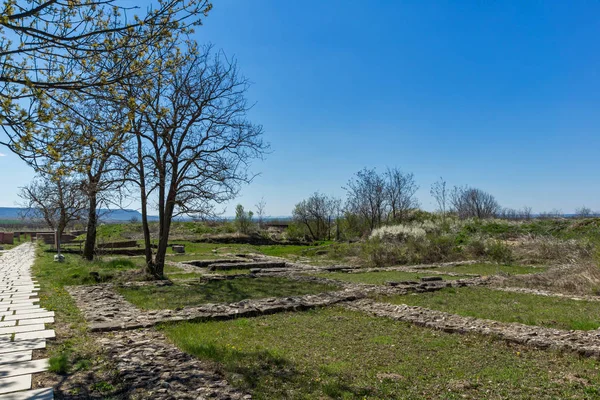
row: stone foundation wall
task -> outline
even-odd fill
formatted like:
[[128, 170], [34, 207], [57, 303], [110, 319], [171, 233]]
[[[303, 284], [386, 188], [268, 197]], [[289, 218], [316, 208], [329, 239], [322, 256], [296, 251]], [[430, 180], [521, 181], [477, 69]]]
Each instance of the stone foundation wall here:
[[505, 323], [491, 320], [466, 317], [428, 309], [416, 306], [398, 305], [377, 302], [367, 299], [362, 299], [357, 301], [346, 304], [346, 308], [365, 312], [374, 315], [412, 323], [416, 325], [451, 333], [472, 333], [496, 336], [501, 339], [508, 341], [544, 349], [549, 348], [573, 351], [585, 356], [592, 357], [600, 359], [600, 332], [596, 330], [592, 331], [567, 331], [536, 326], [532, 326], [516, 323]]

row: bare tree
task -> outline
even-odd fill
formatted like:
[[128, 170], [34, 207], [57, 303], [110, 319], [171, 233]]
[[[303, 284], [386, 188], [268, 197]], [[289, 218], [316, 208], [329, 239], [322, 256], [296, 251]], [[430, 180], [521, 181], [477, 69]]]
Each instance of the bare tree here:
[[522, 219], [529, 221], [532, 217], [532, 208], [528, 206], [524, 206], [521, 211], [522, 217]]
[[347, 193], [346, 206], [346, 210], [360, 216], [365, 220], [368, 226], [371, 231], [380, 226], [385, 215], [387, 206], [386, 191], [386, 180], [373, 169], [364, 169], [356, 173], [354, 177], [350, 179], [345, 188]]
[[575, 212], [576, 217], [581, 218], [588, 218], [592, 216], [593, 214], [593, 210], [592, 212], [591, 208], [584, 206], [577, 208]]
[[565, 215], [561, 209], [556, 209], [556, 208], [549, 211], [540, 212], [538, 215], [539, 220], [540, 219], [556, 219], [561, 218]]
[[56, 230], [60, 238], [67, 226], [71, 223], [82, 219], [87, 204], [85, 195], [82, 191], [80, 182], [60, 175], [54, 175], [38, 175], [31, 184], [22, 188], [19, 195], [24, 202], [23, 205], [26, 211], [26, 216], [37, 219], [43, 219], [49, 228]]
[[313, 240], [322, 240], [331, 237], [332, 219], [338, 215], [341, 200], [316, 192], [308, 198], [295, 205], [292, 214], [294, 221], [305, 227]]
[[445, 222], [446, 215], [449, 195], [447, 187], [447, 183], [441, 176], [438, 181], [434, 182], [431, 187], [430, 192], [431, 196], [433, 197], [437, 204], [438, 210], [441, 213], [443, 222]]
[[500, 210], [497, 216], [502, 219], [515, 220], [531, 220], [532, 211], [531, 207], [524, 206], [522, 209], [504, 208]]
[[[221, 53], [213, 55], [210, 47], [205, 47], [197, 51], [192, 47], [191, 52], [180, 58], [174, 56], [164, 60], [165, 73], [158, 75], [152, 87], [139, 87], [134, 96], [140, 103], [131, 108], [132, 130], [134, 137], [122, 158], [130, 168], [129, 181], [139, 186], [147, 268], [148, 272], [158, 278], [163, 278], [164, 265], [172, 219], [178, 215], [209, 215], [213, 213], [215, 205], [232, 199], [237, 195], [240, 185], [250, 181], [254, 177], [248, 174], [248, 167], [252, 159], [262, 156], [267, 146], [262, 140], [262, 127], [249, 122], [246, 115], [249, 108], [245, 95], [249, 85], [247, 80], [239, 75], [235, 62], [229, 60]], [[148, 201], [155, 199], [159, 217], [158, 247], [153, 258], [148, 222]]]
[[415, 196], [416, 191], [420, 188], [415, 182], [413, 173], [403, 173], [399, 168], [388, 168], [384, 175], [386, 182], [385, 191], [390, 210], [390, 216], [393, 221], [402, 221], [406, 218], [409, 211], [419, 207], [419, 203]]
[[263, 197], [255, 206], [256, 208], [256, 213], [258, 226], [262, 229], [264, 224], [264, 220], [266, 215], [266, 202]]
[[495, 199], [494, 196], [480, 189], [465, 186], [461, 187], [457, 187], [455, 186], [450, 194], [450, 203], [454, 211], [461, 218], [491, 218], [497, 215], [500, 210], [500, 206]]

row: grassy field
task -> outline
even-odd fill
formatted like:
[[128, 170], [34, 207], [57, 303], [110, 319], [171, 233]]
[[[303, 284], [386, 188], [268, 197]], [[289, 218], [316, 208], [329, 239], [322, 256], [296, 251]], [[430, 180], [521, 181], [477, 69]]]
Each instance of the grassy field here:
[[484, 288], [471, 287], [458, 289], [447, 288], [437, 292], [425, 293], [417, 295], [406, 295], [383, 298], [379, 300], [396, 304], [408, 304], [470, 317], [490, 319], [505, 322], [512, 322], [563, 329], [588, 330], [600, 328], [600, 303], [596, 302], [580, 301], [529, 294], [503, 292]]
[[[101, 398], [110, 398], [110, 394], [120, 390], [116, 372], [107, 361], [99, 346], [88, 333], [86, 321], [76, 305], [74, 300], [65, 289], [65, 285], [78, 284], [85, 281], [89, 271], [93, 270], [97, 271], [112, 270], [119, 267], [117, 262], [101, 263], [97, 262], [91, 263], [85, 262], [76, 256], [67, 255], [65, 263], [58, 263], [53, 261], [53, 254], [44, 252], [42, 248], [38, 248], [35, 262], [32, 268], [32, 272], [40, 284], [40, 305], [50, 311], [55, 311], [55, 323], [51, 327], [56, 330], [57, 339], [48, 341], [46, 357], [50, 358], [50, 373], [42, 374], [56, 384], [61, 384], [63, 390], [69, 393], [81, 395], [87, 393], [94, 398], [101, 396], [109, 396]], [[85, 375], [89, 378], [81, 380], [87, 384], [78, 383], [74, 385], [64, 383], [73, 374]], [[55, 373], [61, 376], [51, 374]]]
[[436, 399], [530, 399], [597, 398], [600, 394], [600, 376], [597, 362], [570, 354], [526, 348], [479, 336], [447, 334], [395, 321], [337, 308], [329, 308], [309, 312], [277, 314], [270, 316], [221, 322], [187, 323], [166, 326], [162, 328], [169, 338], [185, 351], [202, 359], [218, 363], [232, 384], [251, 391], [254, 399]]
[[469, 277], [465, 276], [436, 275], [434, 271], [425, 271], [422, 273], [417, 273], [398, 271], [382, 271], [380, 272], [348, 273], [338, 272], [315, 274], [310, 274], [314, 276], [338, 280], [348, 282], [356, 283], [375, 284], [379, 285], [384, 284], [389, 281], [395, 282], [402, 281], [419, 281], [420, 277], [434, 276], [438, 276], [445, 280], [454, 280]]
[[263, 278], [241, 278], [237, 279], [190, 283], [156, 287], [150, 286], [119, 288], [118, 291], [129, 301], [138, 307], [144, 309], [172, 309], [180, 307], [200, 305], [207, 303], [230, 303], [248, 299], [252, 299], [272, 297], [285, 297], [319, 293], [338, 290], [337, 286], [289, 280], [282, 278], [265, 277]]
[[535, 267], [515, 265], [480, 263], [478, 264], [460, 265], [449, 267], [442, 267], [433, 269], [432, 272], [437, 271], [461, 273], [482, 275], [483, 276], [501, 274], [499, 273], [511, 275], [524, 274], [541, 273], [548, 269], [544, 267]]
[[92, 272], [97, 273], [100, 281], [110, 281], [121, 272], [143, 268], [143, 259], [135, 258], [123, 258], [108, 260], [96, 260], [91, 262], [83, 259], [78, 255], [68, 254], [65, 255], [65, 261], [61, 263], [53, 262], [54, 253], [45, 252], [41, 250], [38, 253], [38, 262], [43, 263], [43, 268], [39, 268], [36, 272], [36, 276], [58, 286], [63, 286], [89, 284], [97, 283], [96, 279], [90, 274]]

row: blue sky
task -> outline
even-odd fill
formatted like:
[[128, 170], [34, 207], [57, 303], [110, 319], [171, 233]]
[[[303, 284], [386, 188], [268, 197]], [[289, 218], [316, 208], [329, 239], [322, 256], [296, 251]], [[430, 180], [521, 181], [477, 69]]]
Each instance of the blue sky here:
[[[417, 194], [425, 210], [434, 207], [429, 195], [430, 184], [442, 175], [450, 185], [473, 185], [493, 193], [504, 207], [531, 206], [537, 212], [557, 208], [569, 213], [582, 204], [600, 211], [600, 185], [598, 181], [600, 136], [600, 56], [597, 40], [600, 35], [600, 2], [506, 2], [346, 1], [214, 0], [214, 9], [194, 36], [201, 43], [210, 42], [237, 58], [241, 72], [254, 83], [247, 96], [256, 103], [250, 118], [263, 126], [272, 151], [265, 160], [254, 164], [253, 171], [262, 173], [250, 186], [244, 188], [237, 201], [250, 208], [264, 196], [269, 215], [289, 215], [294, 204], [316, 191], [344, 197], [343, 185], [360, 168], [396, 166], [413, 173], [421, 188]], [[14, 206], [17, 188], [30, 180], [33, 174], [6, 150], [2, 150], [3, 190], [0, 206]]]

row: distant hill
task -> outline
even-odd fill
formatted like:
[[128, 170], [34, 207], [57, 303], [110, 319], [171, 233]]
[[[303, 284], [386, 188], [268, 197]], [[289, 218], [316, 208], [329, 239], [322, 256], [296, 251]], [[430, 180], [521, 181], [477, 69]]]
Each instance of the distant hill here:
[[[141, 222], [141, 213], [136, 210], [124, 209], [126, 210], [116, 210], [100, 209], [99, 212], [100, 220], [103, 222], [127, 222], [135, 219]], [[11, 221], [20, 221], [23, 215], [27, 214], [28, 209], [16, 207], [0, 207], [0, 220]], [[150, 221], [158, 220], [158, 216], [149, 216]]]

